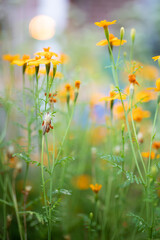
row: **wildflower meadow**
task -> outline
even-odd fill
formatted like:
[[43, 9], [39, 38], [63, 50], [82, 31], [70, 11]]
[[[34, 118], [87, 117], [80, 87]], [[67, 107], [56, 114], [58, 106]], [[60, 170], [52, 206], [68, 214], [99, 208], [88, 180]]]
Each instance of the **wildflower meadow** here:
[[[0, 239], [6, 240], [49, 239], [58, 240], [62, 239], [69, 240], [124, 240], [160, 239], [160, 136], [159, 131], [160, 75], [159, 71], [160, 61], [160, 56], [151, 56], [143, 63], [135, 58], [135, 47], [137, 31], [134, 27], [127, 32], [123, 26], [115, 30], [118, 20], [108, 21], [109, 19], [93, 23], [93, 29], [98, 30], [101, 37], [98, 42], [94, 39], [94, 50], [102, 51], [103, 62], [96, 57], [92, 68], [90, 68], [83, 48], [83, 56], [77, 67], [71, 56], [65, 52], [55, 52], [54, 44], [48, 45], [29, 55], [24, 46], [25, 55], [21, 55], [13, 50], [13, 55], [6, 51], [2, 57], [3, 73], [3, 82], [7, 81], [4, 89], [0, 91], [0, 110], [1, 114], [0, 139]], [[90, 95], [93, 80], [86, 84], [92, 76], [101, 71], [102, 68], [104, 82], [97, 76], [97, 84]], [[78, 52], [74, 54], [74, 48], [70, 45], [73, 53], [78, 59]], [[85, 67], [80, 67], [84, 62]]]

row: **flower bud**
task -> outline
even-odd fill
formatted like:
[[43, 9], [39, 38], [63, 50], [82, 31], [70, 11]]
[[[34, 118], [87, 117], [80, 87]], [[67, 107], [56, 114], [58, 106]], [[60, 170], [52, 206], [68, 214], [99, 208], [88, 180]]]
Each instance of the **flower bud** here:
[[125, 32], [124, 27], [121, 27], [120, 32], [120, 39], [122, 40], [124, 38], [124, 34]]
[[135, 38], [136, 30], [133, 28], [131, 30], [131, 38], [133, 44], [135, 40]]
[[129, 88], [130, 94], [132, 97], [134, 93], [134, 84], [132, 82], [130, 85], [130, 90]]
[[93, 214], [94, 213], [90, 212], [89, 216], [92, 221], [93, 218]]
[[156, 176], [158, 172], [157, 166], [155, 165], [154, 164], [151, 168], [151, 174], [153, 177], [157, 177]]

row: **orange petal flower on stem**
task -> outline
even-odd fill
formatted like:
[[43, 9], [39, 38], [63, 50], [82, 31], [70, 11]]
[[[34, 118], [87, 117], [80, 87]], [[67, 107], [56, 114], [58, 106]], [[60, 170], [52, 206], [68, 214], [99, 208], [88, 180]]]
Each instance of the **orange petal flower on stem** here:
[[160, 149], [160, 141], [155, 141], [154, 143], [153, 141], [152, 148], [153, 148], [157, 150]]
[[136, 83], [139, 87], [139, 84], [136, 80], [136, 76], [134, 74], [130, 74], [129, 76], [128, 74], [128, 78], [129, 82], [135, 85]]
[[2, 56], [2, 59], [5, 61], [9, 61], [10, 63], [14, 61], [14, 60], [18, 60], [20, 57], [20, 55], [16, 54], [18, 55], [14, 55], [6, 54]]
[[150, 112], [148, 111], [141, 110], [143, 109], [139, 107], [137, 108], [132, 110], [133, 118], [133, 120], [137, 122], [140, 122], [144, 119], [142, 118], [149, 118], [150, 116]]
[[[147, 158], [149, 158], [150, 153], [148, 152], [143, 152], [141, 153], [142, 157]], [[155, 153], [153, 152], [151, 152], [151, 159], [154, 159], [155, 157]]]
[[95, 22], [95, 26], [96, 25], [99, 27], [109, 27], [107, 26], [111, 25], [115, 24], [117, 20], [115, 20], [111, 22], [107, 22], [106, 20], [103, 20], [99, 22]]
[[[109, 34], [109, 42], [111, 46], [118, 46], [122, 45], [128, 41], [125, 40], [121, 40], [116, 37], [112, 34]], [[104, 40], [102, 40], [95, 45], [99, 46], [103, 46], [108, 45], [108, 40], [106, 39]]]
[[81, 81], [80, 80], [76, 80], [75, 83], [75, 88], [79, 89], [80, 87]]
[[147, 90], [153, 90], [157, 92], [159, 92], [160, 90], [160, 79], [159, 77], [156, 81], [156, 88], [147, 88]]
[[141, 91], [140, 92], [136, 94], [136, 100], [139, 101], [144, 102], [148, 102], [152, 100], [156, 99], [155, 93], [145, 90]]
[[33, 55], [44, 56], [45, 58], [48, 54], [48, 53], [52, 56], [59, 57], [57, 56], [59, 55], [54, 52], [50, 52], [50, 47], [46, 48], [43, 48], [44, 51], [42, 52], [37, 52]]
[[91, 177], [89, 175], [85, 174], [79, 176], [73, 177], [72, 182], [72, 183], [77, 189], [84, 190], [88, 189], [90, 186], [91, 181]]
[[30, 56], [28, 55], [23, 55], [22, 59], [18, 59], [13, 61], [11, 64], [16, 64], [14, 65], [22, 66], [27, 63], [27, 62], [30, 58]]
[[153, 60], [155, 61], [159, 59], [160, 59], [160, 55], [152, 57]]
[[90, 185], [91, 190], [95, 193], [97, 194], [100, 190], [102, 187], [102, 186], [103, 185], [99, 184], [96, 183], [95, 185], [91, 184]]
[[[104, 97], [99, 100], [102, 101], [111, 101], [117, 99], [121, 99], [120, 96], [120, 94], [115, 92], [116, 91], [111, 91], [109, 96]], [[121, 94], [123, 100], [127, 99], [126, 98], [126, 95], [125, 94]]]
[[61, 53], [58, 58], [58, 59], [61, 63], [62, 64], [67, 64], [69, 61], [69, 56], [67, 54]]

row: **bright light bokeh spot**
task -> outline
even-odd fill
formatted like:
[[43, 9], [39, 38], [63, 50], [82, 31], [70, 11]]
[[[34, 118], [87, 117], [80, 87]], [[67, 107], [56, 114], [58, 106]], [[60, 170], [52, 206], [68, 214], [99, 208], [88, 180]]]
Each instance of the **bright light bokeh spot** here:
[[35, 39], [40, 40], [48, 40], [52, 38], [54, 36], [55, 32], [55, 22], [51, 17], [44, 15], [39, 15], [37, 16], [33, 17], [29, 24], [29, 32], [31, 36]]

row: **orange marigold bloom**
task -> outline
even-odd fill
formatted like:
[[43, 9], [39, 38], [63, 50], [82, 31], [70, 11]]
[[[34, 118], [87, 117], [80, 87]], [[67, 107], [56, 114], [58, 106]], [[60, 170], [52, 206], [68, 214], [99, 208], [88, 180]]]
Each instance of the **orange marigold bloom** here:
[[140, 91], [140, 92], [136, 94], [136, 97], [137, 101], [146, 102], [148, 102], [155, 99], [156, 98], [155, 94], [146, 90], [142, 90], [144, 91]]
[[58, 56], [60, 57], [58, 58], [62, 65], [63, 64], [67, 64], [69, 61], [69, 56], [66, 54], [62, 53]]
[[99, 22], [95, 22], [95, 26], [96, 25], [100, 27], [108, 27], [110, 25], [115, 24], [117, 20], [115, 20], [111, 22], [107, 22], [106, 20], [103, 20]]
[[[128, 41], [125, 40], [121, 40], [116, 37], [112, 34], [109, 34], [109, 42], [111, 46], [118, 46], [122, 45]], [[95, 45], [99, 46], [103, 46], [108, 45], [108, 40], [106, 39], [104, 40], [102, 40]]]
[[22, 66], [27, 63], [27, 62], [30, 58], [30, 56], [28, 55], [23, 55], [22, 59], [19, 59], [12, 61], [12, 64], [15, 64], [19, 66]]
[[[120, 96], [120, 94], [115, 92], [116, 91], [110, 91], [110, 95], [102, 98], [101, 97], [100, 101], [111, 101], [117, 99], [121, 99]], [[126, 95], [121, 93], [122, 99], [125, 100], [126, 99]]]
[[48, 53], [52, 56], [58, 57], [58, 55], [54, 52], [50, 52], [50, 47], [46, 48], [43, 48], [44, 51], [42, 52], [37, 52], [33, 55], [44, 56], [45, 58], [48, 54]]
[[2, 59], [6, 61], [9, 61], [10, 63], [14, 61], [15, 60], [19, 59], [20, 57], [20, 55], [16, 54], [18, 55], [14, 55], [6, 54], [2, 56]]
[[153, 60], [155, 61], [159, 59], [160, 59], [160, 55], [152, 57]]
[[134, 121], [141, 122], [143, 118], [147, 118], [150, 117], [150, 112], [149, 111], [145, 111], [141, 109], [143, 108], [138, 107], [132, 110], [133, 118]]
[[75, 82], [75, 86], [78, 90], [80, 87], [81, 81], [80, 80], [76, 80]]
[[[113, 108], [113, 112], [115, 117], [119, 119], [124, 119], [125, 117], [124, 111], [122, 103], [117, 103], [119, 104], [115, 104]], [[125, 101], [124, 105], [126, 111], [127, 109], [127, 103]]]
[[[142, 153], [142, 157], [147, 158], [149, 158], [150, 153], [148, 152], [142, 152], [141, 155]], [[151, 152], [151, 159], [154, 159], [155, 157], [155, 153], [153, 152]]]
[[128, 74], [128, 79], [130, 83], [135, 84], [137, 84], [139, 87], [139, 84], [136, 80], [136, 76], [134, 74], [130, 74], [129, 76]]
[[66, 91], [70, 92], [69, 91], [71, 90], [71, 86], [68, 82], [65, 86]]
[[72, 182], [72, 183], [77, 189], [84, 190], [88, 189], [90, 185], [91, 181], [91, 177], [89, 175], [85, 174], [79, 176], [73, 177]]
[[157, 150], [160, 149], [160, 141], [155, 141], [154, 143], [153, 141], [152, 148], [153, 148]]
[[159, 77], [156, 81], [156, 88], [148, 88], [148, 90], [153, 90], [157, 92], [159, 92], [160, 90], [160, 79]]
[[102, 187], [102, 186], [103, 185], [99, 184], [96, 183], [95, 185], [91, 184], [90, 185], [91, 190], [95, 193], [97, 194], [100, 190]]
[[27, 75], [31, 75], [35, 74], [35, 68], [33, 67], [27, 67], [25, 71], [25, 72]]

